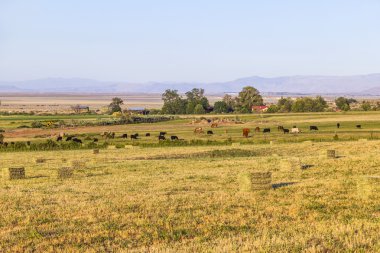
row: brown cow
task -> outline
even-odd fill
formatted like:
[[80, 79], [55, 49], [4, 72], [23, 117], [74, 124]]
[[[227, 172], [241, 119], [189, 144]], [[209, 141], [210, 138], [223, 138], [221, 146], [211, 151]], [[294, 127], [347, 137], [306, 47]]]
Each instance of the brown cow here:
[[243, 131], [243, 136], [247, 138], [248, 138], [249, 132], [250, 134], [250, 129], [248, 128], [244, 128]]
[[194, 129], [194, 133], [197, 134], [199, 134], [204, 133], [203, 129], [200, 127], [198, 127]]
[[211, 126], [211, 128], [217, 128], [218, 126], [218, 124], [216, 123], [212, 123]]
[[256, 127], [255, 130], [255, 132], [260, 132], [260, 128], [258, 127]]

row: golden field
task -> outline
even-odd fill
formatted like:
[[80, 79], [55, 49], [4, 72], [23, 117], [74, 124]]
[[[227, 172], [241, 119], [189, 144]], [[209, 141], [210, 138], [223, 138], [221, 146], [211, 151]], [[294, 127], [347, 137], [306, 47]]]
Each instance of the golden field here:
[[[18, 252], [60, 252], [148, 251], [152, 252], [205, 251], [209, 252], [254, 251], [312, 252], [351, 251], [376, 252], [380, 250], [380, 208], [379, 179], [367, 177], [380, 175], [379, 141], [360, 142], [280, 144], [255, 146], [242, 144], [239, 149], [256, 151], [257, 155], [249, 157], [186, 158], [170, 159], [171, 155], [200, 153], [216, 149], [236, 149], [236, 147], [135, 148], [101, 150], [97, 156], [90, 151], [68, 151], [13, 153], [1, 153], [3, 173], [0, 191], [1, 207], [1, 251]], [[240, 191], [238, 179], [240, 174], [247, 171], [272, 171], [274, 189], [268, 191], [250, 192]], [[85, 167], [74, 171], [74, 178], [63, 180], [57, 178], [57, 168], [70, 164], [74, 160], [86, 161]], [[27, 179], [8, 181], [6, 168], [17, 165], [25, 166]], [[341, 158], [327, 159], [326, 149], [335, 149]], [[297, 166], [298, 160], [313, 167], [303, 170]], [[43, 157], [48, 160], [42, 164], [35, 164], [36, 157]]]
[[[140, 143], [156, 143], [158, 131], [165, 130], [184, 139], [217, 140], [221, 141], [232, 137], [232, 144], [216, 145], [198, 145], [178, 147], [164, 146], [160, 147], [132, 146], [133, 141], [116, 138], [111, 144], [126, 144], [125, 148], [100, 149], [100, 154], [93, 154], [92, 149], [82, 150], [31, 152], [0, 152], [1, 183], [0, 190], [0, 252], [343, 252], [380, 252], [380, 246], [380, 141], [378, 137], [380, 122], [378, 113], [351, 114], [302, 114], [250, 116], [239, 116], [242, 124], [229, 123], [215, 128], [213, 136], [195, 135], [192, 130], [200, 124], [192, 124], [190, 118], [154, 124], [140, 124], [108, 127], [118, 133], [151, 132], [153, 137], [141, 137]], [[272, 171], [272, 189], [265, 191], [248, 191], [242, 188], [241, 176], [249, 172], [259, 172]], [[18, 120], [4, 117], [1, 124], [8, 125], [5, 135], [7, 140], [33, 140], [34, 129], [20, 130], [12, 127]], [[295, 123], [305, 131], [297, 136], [280, 134], [275, 127], [278, 123], [288, 127]], [[71, 167], [74, 161], [84, 162], [80, 168], [75, 168], [73, 178], [61, 179], [57, 177], [59, 167]], [[246, 139], [241, 136], [243, 128], [272, 127], [272, 133], [265, 135], [251, 132], [252, 137]], [[19, 180], [9, 180], [8, 167], [25, 167], [27, 178]], [[66, 133], [97, 134], [104, 128], [84, 127], [73, 129], [63, 129]], [[319, 125], [320, 132], [310, 133], [306, 127], [311, 124]], [[329, 159], [326, 154], [327, 150], [336, 150], [337, 159]], [[37, 134], [57, 134], [51, 129], [39, 129]], [[337, 131], [335, 125], [338, 120], [344, 126]], [[363, 124], [363, 129], [354, 129], [357, 122]], [[332, 140], [336, 131], [339, 136], [339, 141]], [[46, 160], [40, 163], [35, 162], [38, 158]], [[200, 125], [206, 130], [210, 126]]]

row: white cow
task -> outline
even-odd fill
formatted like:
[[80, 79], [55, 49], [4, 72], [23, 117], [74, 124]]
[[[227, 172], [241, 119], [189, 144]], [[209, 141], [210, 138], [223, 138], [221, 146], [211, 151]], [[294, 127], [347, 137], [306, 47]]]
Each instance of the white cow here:
[[300, 132], [299, 128], [292, 128], [291, 131], [291, 133], [296, 133], [296, 134], [300, 133]]

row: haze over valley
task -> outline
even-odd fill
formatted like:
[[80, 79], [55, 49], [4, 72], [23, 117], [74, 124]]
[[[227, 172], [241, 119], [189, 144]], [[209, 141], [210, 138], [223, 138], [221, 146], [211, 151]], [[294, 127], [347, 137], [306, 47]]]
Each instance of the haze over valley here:
[[367, 75], [337, 76], [288, 76], [269, 78], [256, 76], [237, 79], [232, 81], [208, 83], [192, 82], [154, 82], [136, 83], [124, 82], [100, 81], [89, 79], [73, 78], [69, 79], [65, 78], [51, 78], [12, 82], [0, 81], [0, 91], [5, 92], [34, 92], [41, 93], [56, 92], [63, 93], [67, 92], [71, 93], [81, 93], [85, 92], [92, 93], [161, 93], [167, 89], [174, 89], [180, 92], [185, 92], [195, 87], [204, 88], [208, 94], [216, 94], [240, 91], [244, 86], [255, 86], [259, 91], [264, 92], [307, 94], [312, 94], [316, 93], [325, 94], [339, 93], [363, 95], [380, 95], [380, 74], [369, 74]]

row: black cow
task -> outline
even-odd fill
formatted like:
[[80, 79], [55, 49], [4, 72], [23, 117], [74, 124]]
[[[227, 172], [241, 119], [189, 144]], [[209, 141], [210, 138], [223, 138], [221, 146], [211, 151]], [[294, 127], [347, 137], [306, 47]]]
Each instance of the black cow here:
[[32, 142], [28, 141], [26, 142], [29, 147], [31, 144], [31, 143]]
[[66, 141], [70, 141], [74, 138], [70, 136], [66, 138]]
[[94, 137], [93, 142], [98, 142], [98, 140], [99, 139], [95, 138]]
[[171, 140], [174, 141], [179, 140], [177, 136], [171, 136]]
[[263, 131], [263, 133], [270, 133], [271, 129], [270, 131], [270, 128], [264, 128]]
[[360, 125], [356, 125], [356, 128], [360, 129], [362, 126]]
[[284, 127], [283, 132], [285, 134], [290, 132], [289, 129], [285, 129]]
[[337, 127], [339, 130], [340, 126], [340, 123], [337, 123]]
[[159, 142], [161, 140], [166, 140], [165, 136], [164, 135], [161, 135], [159, 136], [158, 137]]
[[62, 139], [62, 136], [58, 136], [56, 140], [57, 142], [62, 141], [63, 137]]
[[317, 126], [311, 126], [309, 127], [310, 131], [315, 130], [315, 131], [319, 130]]
[[128, 138], [128, 134], [122, 134], [121, 138], [126, 139]]
[[209, 135], [213, 135], [213, 131], [209, 131], [211, 130], [207, 131], [208, 136]]
[[163, 136], [167, 134], [167, 132], [160, 132], [159, 136]]
[[3, 145], [5, 147], [9, 146], [8, 145], [8, 142], [4, 142]]
[[130, 135], [131, 139], [138, 139], [138, 134], [132, 134]]
[[152, 135], [150, 133], [146, 133], [145, 135], [146, 137], [150, 137]]
[[81, 140], [77, 138], [73, 138], [72, 141], [74, 141], [74, 142], [82, 144], [82, 140]]

